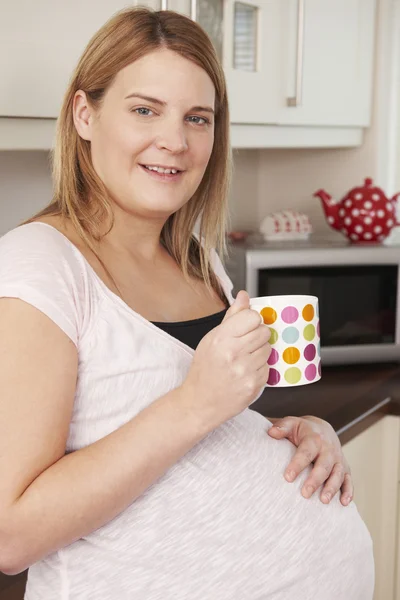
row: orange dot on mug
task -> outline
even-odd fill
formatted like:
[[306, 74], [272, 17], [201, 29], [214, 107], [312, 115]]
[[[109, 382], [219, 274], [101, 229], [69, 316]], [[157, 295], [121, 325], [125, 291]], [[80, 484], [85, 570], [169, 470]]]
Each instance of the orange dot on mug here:
[[299, 361], [300, 355], [300, 351], [295, 347], [288, 347], [283, 353], [283, 360], [288, 364], [294, 364]]
[[312, 305], [310, 304], [308, 304], [303, 308], [302, 315], [305, 321], [311, 321], [314, 317], [314, 309]]
[[268, 325], [272, 324], [276, 321], [277, 317], [277, 314], [275, 310], [271, 307], [266, 307], [261, 310], [261, 315], [264, 319], [264, 323]]

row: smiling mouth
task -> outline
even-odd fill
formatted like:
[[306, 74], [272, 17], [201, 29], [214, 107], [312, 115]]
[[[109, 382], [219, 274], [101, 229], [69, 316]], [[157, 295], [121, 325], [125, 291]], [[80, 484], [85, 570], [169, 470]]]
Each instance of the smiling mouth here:
[[175, 173], [160, 173], [157, 171], [148, 169], [144, 165], [140, 164], [140, 168], [150, 176], [157, 179], [161, 181], [174, 181], [179, 179], [183, 175], [184, 171], [179, 171]]

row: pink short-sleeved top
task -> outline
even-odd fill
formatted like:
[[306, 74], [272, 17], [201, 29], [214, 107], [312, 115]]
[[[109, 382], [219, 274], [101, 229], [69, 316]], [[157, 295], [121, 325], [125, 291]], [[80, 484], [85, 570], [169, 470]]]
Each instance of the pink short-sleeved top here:
[[[288, 440], [277, 441], [266, 435], [271, 423], [253, 410], [247, 409], [213, 431], [181, 459], [117, 517], [94, 532], [44, 558], [30, 567], [25, 600], [220, 600], [351, 600], [372, 600], [374, 575], [371, 539], [354, 503], [344, 509], [337, 495], [330, 505], [323, 505], [316, 494], [309, 500], [302, 498], [300, 491], [309, 469], [290, 485], [284, 480], [283, 473], [295, 450]], [[66, 452], [73, 452], [95, 442], [123, 425], [156, 399], [183, 383], [195, 351], [132, 310], [101, 281], [76, 247], [56, 229], [44, 223], [30, 223], [9, 232], [0, 239], [0, 297], [20, 298], [45, 313], [76, 345], [79, 357], [78, 378]], [[212, 253], [213, 267], [231, 304], [232, 285], [217, 255]]]

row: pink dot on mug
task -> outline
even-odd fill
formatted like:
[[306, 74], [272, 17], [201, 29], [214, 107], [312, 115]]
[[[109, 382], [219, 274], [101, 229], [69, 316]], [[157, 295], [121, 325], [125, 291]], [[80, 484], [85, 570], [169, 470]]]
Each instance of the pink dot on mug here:
[[316, 348], [314, 344], [308, 344], [304, 350], [304, 356], [306, 360], [311, 361], [315, 358], [316, 352]]
[[315, 379], [317, 371], [316, 366], [313, 364], [309, 364], [305, 370], [305, 376], [308, 381], [312, 381]]
[[289, 324], [293, 323], [297, 320], [299, 316], [299, 312], [298, 311], [295, 307], [291, 306], [287, 306], [282, 310], [281, 317], [284, 322]]
[[271, 364], [271, 366], [277, 363], [279, 359], [279, 355], [277, 351], [274, 349], [272, 349], [268, 361], [267, 361], [270, 366]]
[[272, 386], [278, 384], [280, 380], [280, 376], [279, 372], [275, 369], [270, 369], [267, 384]]

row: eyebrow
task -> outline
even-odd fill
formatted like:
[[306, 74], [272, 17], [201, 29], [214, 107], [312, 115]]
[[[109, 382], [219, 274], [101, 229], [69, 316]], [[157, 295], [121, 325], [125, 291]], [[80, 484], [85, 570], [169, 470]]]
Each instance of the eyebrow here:
[[[142, 94], [132, 93], [125, 97], [125, 99], [135, 98], [139, 98], [144, 100], [150, 102], [161, 105], [162, 106], [166, 106], [167, 104], [166, 102], [159, 99], [143, 95]], [[189, 110], [192, 111], [196, 111], [205, 112], [209, 113], [214, 114], [214, 110], [211, 107], [207, 106], [194, 106]]]

